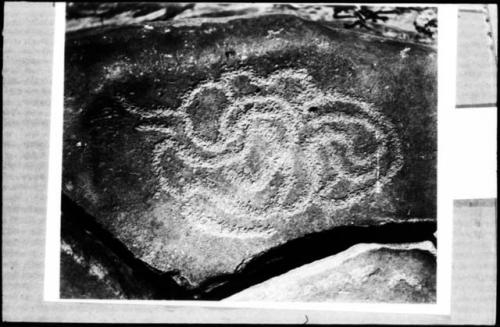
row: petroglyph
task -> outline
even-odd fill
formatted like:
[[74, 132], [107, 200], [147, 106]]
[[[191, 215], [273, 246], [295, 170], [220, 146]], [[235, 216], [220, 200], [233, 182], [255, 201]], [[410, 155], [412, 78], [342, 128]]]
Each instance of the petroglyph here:
[[218, 80], [205, 82], [186, 94], [180, 108], [138, 108], [122, 97], [117, 98], [127, 110], [142, 120], [137, 130], [160, 138], [152, 155], [152, 167], [160, 182], [156, 197], [171, 196], [182, 206], [182, 214], [191, 226], [211, 235], [244, 238], [269, 237], [275, 234], [280, 223], [292, 221], [311, 206], [319, 208], [330, 218], [337, 210], [351, 206], [369, 195], [380, 192], [402, 167], [403, 163], [400, 144], [391, 124], [373, 105], [332, 91], [321, 91], [305, 70], [279, 70], [264, 78], [243, 70], [223, 74]]

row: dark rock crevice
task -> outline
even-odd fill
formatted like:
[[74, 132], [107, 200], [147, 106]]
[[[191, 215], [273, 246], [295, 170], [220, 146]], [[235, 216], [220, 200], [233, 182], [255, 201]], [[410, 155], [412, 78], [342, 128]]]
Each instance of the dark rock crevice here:
[[[259, 255], [241, 265], [242, 269], [237, 269], [235, 274], [223, 275], [208, 280], [195, 289], [189, 289], [176, 283], [180, 277], [177, 272], [163, 273], [133, 256], [127, 247], [96, 222], [95, 218], [63, 194], [62, 199], [61, 231], [63, 239], [78, 245], [86, 253], [111, 271], [109, 278], [116, 279], [126, 298], [137, 299], [220, 300], [249, 287], [303, 265], [343, 251], [356, 244], [363, 243], [404, 243], [431, 240], [436, 246], [436, 240], [433, 234], [436, 230], [436, 220], [422, 220], [418, 222], [388, 223], [378, 226], [350, 226], [338, 227], [332, 230], [313, 234], [294, 240]], [[60, 290], [65, 297], [79, 298], [79, 294], [71, 294]], [[65, 278], [63, 268], [61, 277]]]
[[[131, 299], [190, 299], [191, 295], [176, 283], [170, 274], [162, 272], [137, 259], [124, 244], [117, 239], [108, 231], [96, 222], [95, 218], [87, 213], [83, 209], [64, 194], [62, 194], [61, 209], [61, 239], [66, 242], [76, 244], [87, 257], [102, 264], [109, 273], [109, 278], [116, 280], [125, 296]], [[70, 282], [78, 284], [80, 280], [76, 279]], [[79, 297], [78, 293], [70, 297]], [[66, 277], [62, 272], [61, 279]], [[60, 270], [64, 273], [64, 266]], [[61, 289], [61, 294], [66, 293]]]

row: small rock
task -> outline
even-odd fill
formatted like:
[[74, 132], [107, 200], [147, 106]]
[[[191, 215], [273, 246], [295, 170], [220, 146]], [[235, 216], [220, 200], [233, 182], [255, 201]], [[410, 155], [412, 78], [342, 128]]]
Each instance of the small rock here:
[[396, 245], [382, 244], [358, 244], [340, 253], [295, 269], [233, 295], [223, 300], [227, 302], [234, 301], [325, 302], [355, 302], [400, 303], [434, 303], [436, 299], [436, 250], [430, 241], [419, 243], [412, 243]]

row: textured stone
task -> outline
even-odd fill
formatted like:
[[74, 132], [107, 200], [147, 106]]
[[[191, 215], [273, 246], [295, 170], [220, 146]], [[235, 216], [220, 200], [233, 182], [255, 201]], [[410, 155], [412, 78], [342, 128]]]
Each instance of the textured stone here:
[[80, 253], [67, 243], [62, 240], [60, 266], [61, 264], [60, 281], [60, 298], [67, 298], [92, 299], [107, 299], [111, 298], [126, 299], [127, 296], [120, 284], [101, 263], [87, 258]]
[[103, 230], [94, 222], [93, 218], [86, 215], [73, 205], [63, 198], [62, 206], [63, 214], [61, 224], [62, 232], [60, 270], [60, 298], [117, 299], [169, 299], [174, 298], [181, 299], [186, 296], [173, 280], [167, 276], [161, 274], [134, 257], [123, 244], [115, 240], [112, 235]]
[[380, 302], [403, 303], [427, 303], [436, 301], [436, 252], [432, 243], [427, 241], [422, 243], [412, 243], [396, 245], [366, 244], [358, 244], [341, 253], [314, 262], [292, 270], [284, 274], [261, 283], [229, 297], [223, 301], [278, 301], [291, 302], [295, 301], [308, 302]]
[[292, 16], [273, 15], [241, 19], [218, 19], [214, 22], [153, 23], [98, 32], [71, 33], [66, 39], [66, 63], [63, 192], [93, 216], [140, 259], [158, 270], [177, 274], [180, 284], [193, 288], [242, 268], [251, 259], [290, 240], [339, 226], [368, 225], [436, 219], [436, 52], [431, 48], [330, 28]]

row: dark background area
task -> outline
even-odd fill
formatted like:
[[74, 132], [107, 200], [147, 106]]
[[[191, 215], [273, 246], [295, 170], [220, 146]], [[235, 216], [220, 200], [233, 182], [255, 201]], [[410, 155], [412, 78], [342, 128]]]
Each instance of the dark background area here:
[[437, 9], [428, 7], [382, 7], [346, 5], [342, 6], [326, 5], [312, 5], [305, 3], [280, 4], [248, 3], [179, 3], [157, 2], [125, 2], [121, 3], [111, 2], [69, 2], [67, 6], [67, 32], [90, 29], [157, 21], [176, 21], [186, 19], [196, 19], [263, 14], [273, 14], [277, 13], [290, 14], [314, 21], [321, 21], [335, 27], [341, 27], [360, 30], [367, 33], [397, 39], [435, 45], [437, 30]]

